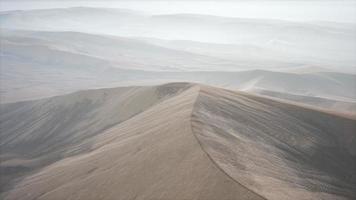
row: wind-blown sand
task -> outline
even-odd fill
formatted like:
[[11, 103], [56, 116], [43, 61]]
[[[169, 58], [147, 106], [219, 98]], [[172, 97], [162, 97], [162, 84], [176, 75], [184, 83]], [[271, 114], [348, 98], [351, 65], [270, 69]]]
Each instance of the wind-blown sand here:
[[[86, 135], [90, 143], [76, 139], [74, 147], [86, 150], [72, 154], [61, 154], [62, 158], [45, 167], [40, 167], [15, 184], [7, 194], [5, 199], [202, 199], [277, 199], [354, 199], [356, 195], [355, 163], [356, 149], [356, 120], [351, 118], [256, 96], [197, 84], [175, 83], [152, 87], [137, 87], [133, 90], [146, 91], [129, 95], [133, 88], [119, 89], [95, 90], [43, 100], [21, 103], [32, 105], [58, 99], [58, 107], [64, 108], [71, 104], [70, 110], [80, 107], [83, 102], [95, 107], [100, 112], [90, 112], [76, 119], [81, 126], [69, 126], [74, 133], [81, 128], [92, 129], [106, 120], [113, 118], [113, 113], [134, 113], [121, 120], [113, 120], [112, 126], [88, 134], [82, 132], [76, 136]], [[8, 154], [14, 154], [10, 144], [20, 140], [23, 146], [31, 142], [31, 135], [38, 133], [25, 131], [21, 124], [10, 130], [13, 125], [9, 125], [8, 133], [0, 136], [6, 140], [0, 145], [2, 149], [7, 146]], [[20, 116], [23, 110], [15, 110], [20, 104], [4, 104], [1, 109], [6, 111], [1, 120], [2, 130], [8, 116]], [[108, 97], [127, 95], [126, 103], [136, 102], [135, 106], [127, 106], [119, 97], [114, 100], [103, 100], [104, 94]], [[60, 149], [73, 150], [73, 145], [63, 144]], [[35, 123], [36, 116], [28, 124], [37, 124], [39, 129], [45, 125]], [[84, 119], [91, 119], [95, 126], [90, 126]], [[57, 110], [51, 110], [47, 115], [57, 115]], [[72, 116], [63, 114], [61, 120], [67, 115], [69, 122]], [[14, 133], [18, 133], [11, 140], [7, 139]], [[56, 121], [51, 123], [52, 127], [61, 122]], [[43, 143], [50, 141], [48, 137]], [[34, 160], [39, 155], [33, 155]], [[62, 135], [67, 133], [56, 133]]]

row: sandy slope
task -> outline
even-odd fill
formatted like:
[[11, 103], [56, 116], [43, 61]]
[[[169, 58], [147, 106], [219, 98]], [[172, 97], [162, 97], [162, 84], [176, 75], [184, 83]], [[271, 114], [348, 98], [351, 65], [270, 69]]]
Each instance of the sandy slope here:
[[[26, 177], [8, 193], [6, 199], [205, 199], [352, 199], [356, 197], [355, 163], [356, 149], [355, 131], [356, 120], [336, 115], [247, 94], [195, 84], [180, 83], [151, 87], [164, 97], [146, 106], [142, 106], [146, 101], [145, 97], [152, 97], [152, 93], [130, 98], [129, 102], [139, 99], [136, 105], [130, 108], [121, 103], [113, 110], [122, 109], [126, 112], [141, 106], [141, 112], [90, 137], [91, 145], [90, 149], [80, 154], [62, 159]], [[95, 118], [106, 118], [117, 101], [109, 101], [114, 104], [100, 114], [90, 112], [86, 119]], [[61, 96], [67, 103], [84, 100], [77, 97]], [[93, 93], [102, 93], [102, 89], [86, 92], [84, 97]], [[116, 89], [107, 89], [106, 93], [116, 93]], [[22, 133], [23, 138], [29, 138], [31, 134]], [[71, 150], [72, 146], [62, 146], [67, 150]], [[22, 138], [18, 136], [14, 141]], [[14, 109], [9, 106], [7, 110]]]
[[[215, 165], [212, 163], [195, 138], [190, 129], [190, 117], [194, 101], [198, 93], [199, 87], [193, 87], [180, 95], [159, 104], [129, 120], [108, 130], [100, 136], [97, 142], [98, 148], [88, 154], [63, 160], [45, 169], [40, 173], [30, 177], [9, 195], [8, 199], [104, 199], [263, 199], [246, 189], [229, 177]], [[28, 180], [31, 184], [27, 185]]]
[[203, 147], [218, 165], [233, 178], [254, 191], [269, 199], [345, 199], [352, 199], [356, 197], [355, 161], [356, 149], [356, 123], [355, 119], [349, 119], [326, 113], [286, 104], [280, 102], [225, 90], [206, 87], [202, 87], [193, 112], [193, 130], [197, 135]]
[[2, 104], [0, 107], [0, 137], [1, 161], [0, 168], [2, 176], [0, 180], [0, 185], [2, 190], [6, 190], [10, 184], [8, 180], [13, 180], [41, 167], [49, 164], [62, 158], [90, 150], [93, 144], [92, 137], [117, 124], [130, 118], [163, 100], [169, 97], [171, 93], [178, 92], [185, 87], [179, 87], [170, 86], [170, 90], [153, 87], [132, 87], [83, 91], [68, 95], [39, 100], [8, 104]]

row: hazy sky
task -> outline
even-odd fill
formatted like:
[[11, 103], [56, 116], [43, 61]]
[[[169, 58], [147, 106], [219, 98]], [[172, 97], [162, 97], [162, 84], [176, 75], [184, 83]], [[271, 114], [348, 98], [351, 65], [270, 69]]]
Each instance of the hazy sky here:
[[103, 7], [120, 8], [125, 8], [144, 11], [155, 14], [191, 13], [224, 16], [229, 17], [252, 18], [262, 18], [277, 19], [297, 21], [328, 21], [352, 23], [356, 23], [356, 1], [323, 1], [315, 0], [311, 1], [299, 0], [274, 1], [258, 0], [246, 0], [206, 1], [181, 1], [169, 0], [163, 1], [141, 0], [131, 1], [119, 0], [97, 1], [85, 1], [81, 0], [69, 1], [47, 1], [17, 0], [13, 1], [5, 0], [0, 0], [0, 11], [13, 10], [40, 9], [49, 8], [58, 8], [78, 6]]

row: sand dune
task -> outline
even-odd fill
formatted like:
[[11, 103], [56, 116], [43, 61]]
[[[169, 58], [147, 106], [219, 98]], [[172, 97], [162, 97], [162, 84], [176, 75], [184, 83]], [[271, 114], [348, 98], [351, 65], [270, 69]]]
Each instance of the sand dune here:
[[168, 91], [152, 87], [131, 87], [127, 88], [106, 89], [77, 92], [69, 95], [55, 97], [47, 99], [8, 104], [1, 104], [0, 109], [1, 113], [0, 118], [1, 128], [0, 137], [1, 161], [0, 168], [2, 177], [0, 181], [2, 190], [10, 185], [9, 180], [12, 180], [34, 170], [65, 157], [90, 150], [93, 143], [92, 137], [113, 126], [121, 122], [126, 120], [161, 101], [169, 96], [170, 91], [176, 92], [185, 87], [170, 87]]
[[[50, 148], [42, 148], [47, 145], [55, 145], [55, 141], [46, 136], [60, 125], [68, 127], [66, 131], [55, 135], [69, 137], [73, 143], [69, 144], [62, 143], [58, 149], [66, 152], [52, 164], [38, 169], [16, 183], [6, 195], [6, 199], [209, 199], [352, 199], [356, 197], [355, 161], [356, 149], [356, 119], [285, 103], [245, 93], [226, 90], [197, 84], [176, 83], [152, 87], [137, 87], [87, 91], [38, 101], [2, 105], [1, 128], [9, 126], [8, 131], [2, 138], [8, 138], [1, 143], [1, 149], [9, 149], [7, 155], [9, 164], [17, 149], [11, 149], [11, 144], [20, 143], [25, 147], [38, 143], [38, 138], [42, 138], [37, 157]], [[35, 105], [44, 106], [39, 114], [26, 116], [26, 111]], [[26, 123], [17, 123], [9, 121], [22, 115]], [[42, 124], [41, 116], [51, 116], [44, 119], [56, 119], [56, 121], [46, 120]], [[56, 104], [55, 109], [50, 109], [46, 104]], [[26, 155], [26, 152], [17, 152], [18, 155]], [[47, 130], [42, 134], [38, 134], [39, 130]], [[96, 109], [87, 111], [90, 106]], [[49, 157], [55, 154], [48, 154], [44, 157]], [[14, 157], [12, 163], [16, 166]], [[38, 130], [33, 132], [35, 126]]]
[[[234, 50], [222, 57], [240, 61], [238, 63], [265, 69], [273, 67], [308, 66], [326, 67], [334, 69], [346, 70], [355, 72], [355, 57], [356, 49], [354, 45], [356, 28], [354, 24], [330, 23], [310, 22], [306, 23], [278, 20], [230, 18], [206, 15], [188, 14], [154, 15], [131, 10], [82, 7], [0, 12], [0, 22], [1, 28], [50, 31], [70, 31], [120, 36], [125, 37], [134, 37], [157, 38], [167, 40], [179, 40], [177, 45], [176, 41], [159, 42], [151, 40], [153, 44], [159, 44], [172, 50], [182, 50], [182, 46], [188, 47], [190, 53], [209, 55], [214, 57], [218, 55], [221, 56], [220, 50]], [[202, 43], [214, 43], [219, 45], [209, 45], [211, 50], [207, 50]]]
[[[280, 20], [292, 17], [270, 19], [259, 12], [260, 18], [238, 18], [215, 16], [210, 8], [203, 12], [210, 15], [189, 13], [188, 6], [184, 13], [152, 13], [123, 9], [88, 7], [73, 7], [30, 10], [30, 6], [24, 10], [0, 11], [0, 200], [57, 200], [67, 199], [90, 200], [180, 200], [184, 199], [217, 200], [356, 200], [356, 37], [356, 24], [339, 22], [299, 21], [308, 18], [309, 7], [321, 11], [315, 3], [305, 6], [303, 2], [296, 10], [303, 9], [305, 16], [295, 21]], [[337, 4], [326, 4], [322, 10], [345, 11], [340, 18], [349, 14]], [[326, 13], [315, 13], [324, 20], [332, 19]], [[294, 16], [287, 9], [283, 15]]]
[[[3, 51], [9, 54], [14, 52], [25, 57], [33, 56], [37, 60], [44, 62], [48, 62], [53, 60], [59, 62], [61, 58], [53, 59], [47, 58], [45, 52], [38, 54], [42, 48], [47, 47], [51, 50], [60, 53], [69, 53], [80, 56], [85, 56], [94, 59], [107, 61], [106, 65], [123, 69], [154, 71], [178, 71], [210, 70], [217, 69], [216, 66], [219, 65], [225, 69], [238, 69], [239, 67], [236, 63], [222, 58], [201, 54], [193, 53], [186, 51], [171, 49], [128, 37], [121, 37], [102, 34], [99, 35], [76, 32], [66, 32], [60, 31], [56, 32], [38, 31], [32, 31], [10, 30], [2, 29], [2, 43], [5, 45]], [[20, 47], [34, 50], [30, 54], [24, 49], [13, 49]], [[72, 62], [82, 60], [81, 59], [72, 59]], [[95, 65], [92, 61], [91, 65]]]
[[356, 153], [355, 144], [356, 121], [328, 114], [257, 97], [235, 93], [230, 91], [202, 87], [193, 111], [193, 130], [204, 148], [212, 158], [217, 165], [233, 178], [257, 193], [269, 199], [355, 199], [355, 158]]
[[[21, 101], [66, 94], [74, 91], [106, 87], [130, 86], [135, 84], [146, 85], [158, 84], [176, 81], [196, 82], [242, 90], [253, 90], [260, 89], [283, 93], [326, 98], [345, 101], [354, 101], [356, 97], [355, 87], [356, 79], [354, 74], [331, 72], [292, 73], [263, 70], [229, 71], [229, 69], [244, 66], [243, 61], [226, 61], [207, 55], [194, 53], [180, 49], [172, 49], [160, 46], [138, 39], [71, 32], [16, 31], [2, 30], [0, 56], [2, 68], [0, 79], [1, 83], [0, 89], [1, 103]], [[221, 49], [215, 46], [223, 46], [221, 53], [233, 52], [228, 45], [216, 45], [204, 43], [202, 49]], [[272, 61], [272, 65], [279, 65], [277, 61]], [[267, 59], [263, 58], [262, 63], [268, 63]], [[253, 64], [248, 66], [253, 68]]]

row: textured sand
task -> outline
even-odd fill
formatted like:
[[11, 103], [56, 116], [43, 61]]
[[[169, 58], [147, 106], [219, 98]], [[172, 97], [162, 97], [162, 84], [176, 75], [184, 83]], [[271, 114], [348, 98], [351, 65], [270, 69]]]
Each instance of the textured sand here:
[[170, 91], [155, 87], [132, 87], [83, 91], [67, 95], [35, 101], [30, 101], [18, 103], [0, 105], [1, 112], [0, 119], [0, 150], [1, 161], [0, 166], [0, 172], [2, 176], [0, 180], [0, 189], [5, 192], [10, 185], [10, 181], [29, 173], [42, 167], [66, 157], [89, 151], [93, 143], [93, 137], [101, 133], [105, 130], [132, 117], [163, 100], [167, 98], [174, 93], [179, 93], [179, 90], [184, 90], [185, 86], [181, 86], [177, 87], [171, 86]]
[[[135, 97], [130, 95], [129, 102], [136, 102], [133, 107], [122, 104], [113, 106], [123, 101], [110, 101], [111, 106], [99, 115], [95, 113], [89, 113], [87, 118], [106, 119], [106, 112], [113, 113], [118, 108], [124, 114], [138, 106], [142, 109], [135, 114], [103, 130], [89, 136], [90, 148], [73, 156], [61, 154], [64, 158], [32, 173], [16, 184], [7, 194], [5, 199], [200, 199], [224, 199], [228, 200], [237, 199], [354, 199], [356, 195], [355, 164], [356, 148], [355, 119], [343, 117], [334, 114], [272, 100], [257, 96], [195, 84], [176, 83], [153, 87], [137, 87], [135, 90], [152, 91]], [[69, 102], [87, 100], [92, 93], [102, 94], [102, 90], [87, 91], [82, 100], [67, 95], [61, 97]], [[18, 132], [18, 137], [12, 140], [30, 136]], [[121, 89], [107, 89], [106, 92], [110, 94]], [[64, 144], [62, 148], [69, 150], [74, 147]], [[79, 147], [88, 143], [77, 141]], [[13, 108], [5, 106], [9, 113]], [[133, 88], [125, 88], [131, 92]], [[155, 101], [148, 101], [154, 97]]]
[[225, 90], [202, 86], [193, 111], [193, 130], [198, 137], [203, 147], [215, 163], [233, 178], [257, 193], [269, 199], [352, 199], [356, 197], [355, 161], [356, 149], [356, 125], [355, 120], [287, 104], [272, 100]]

